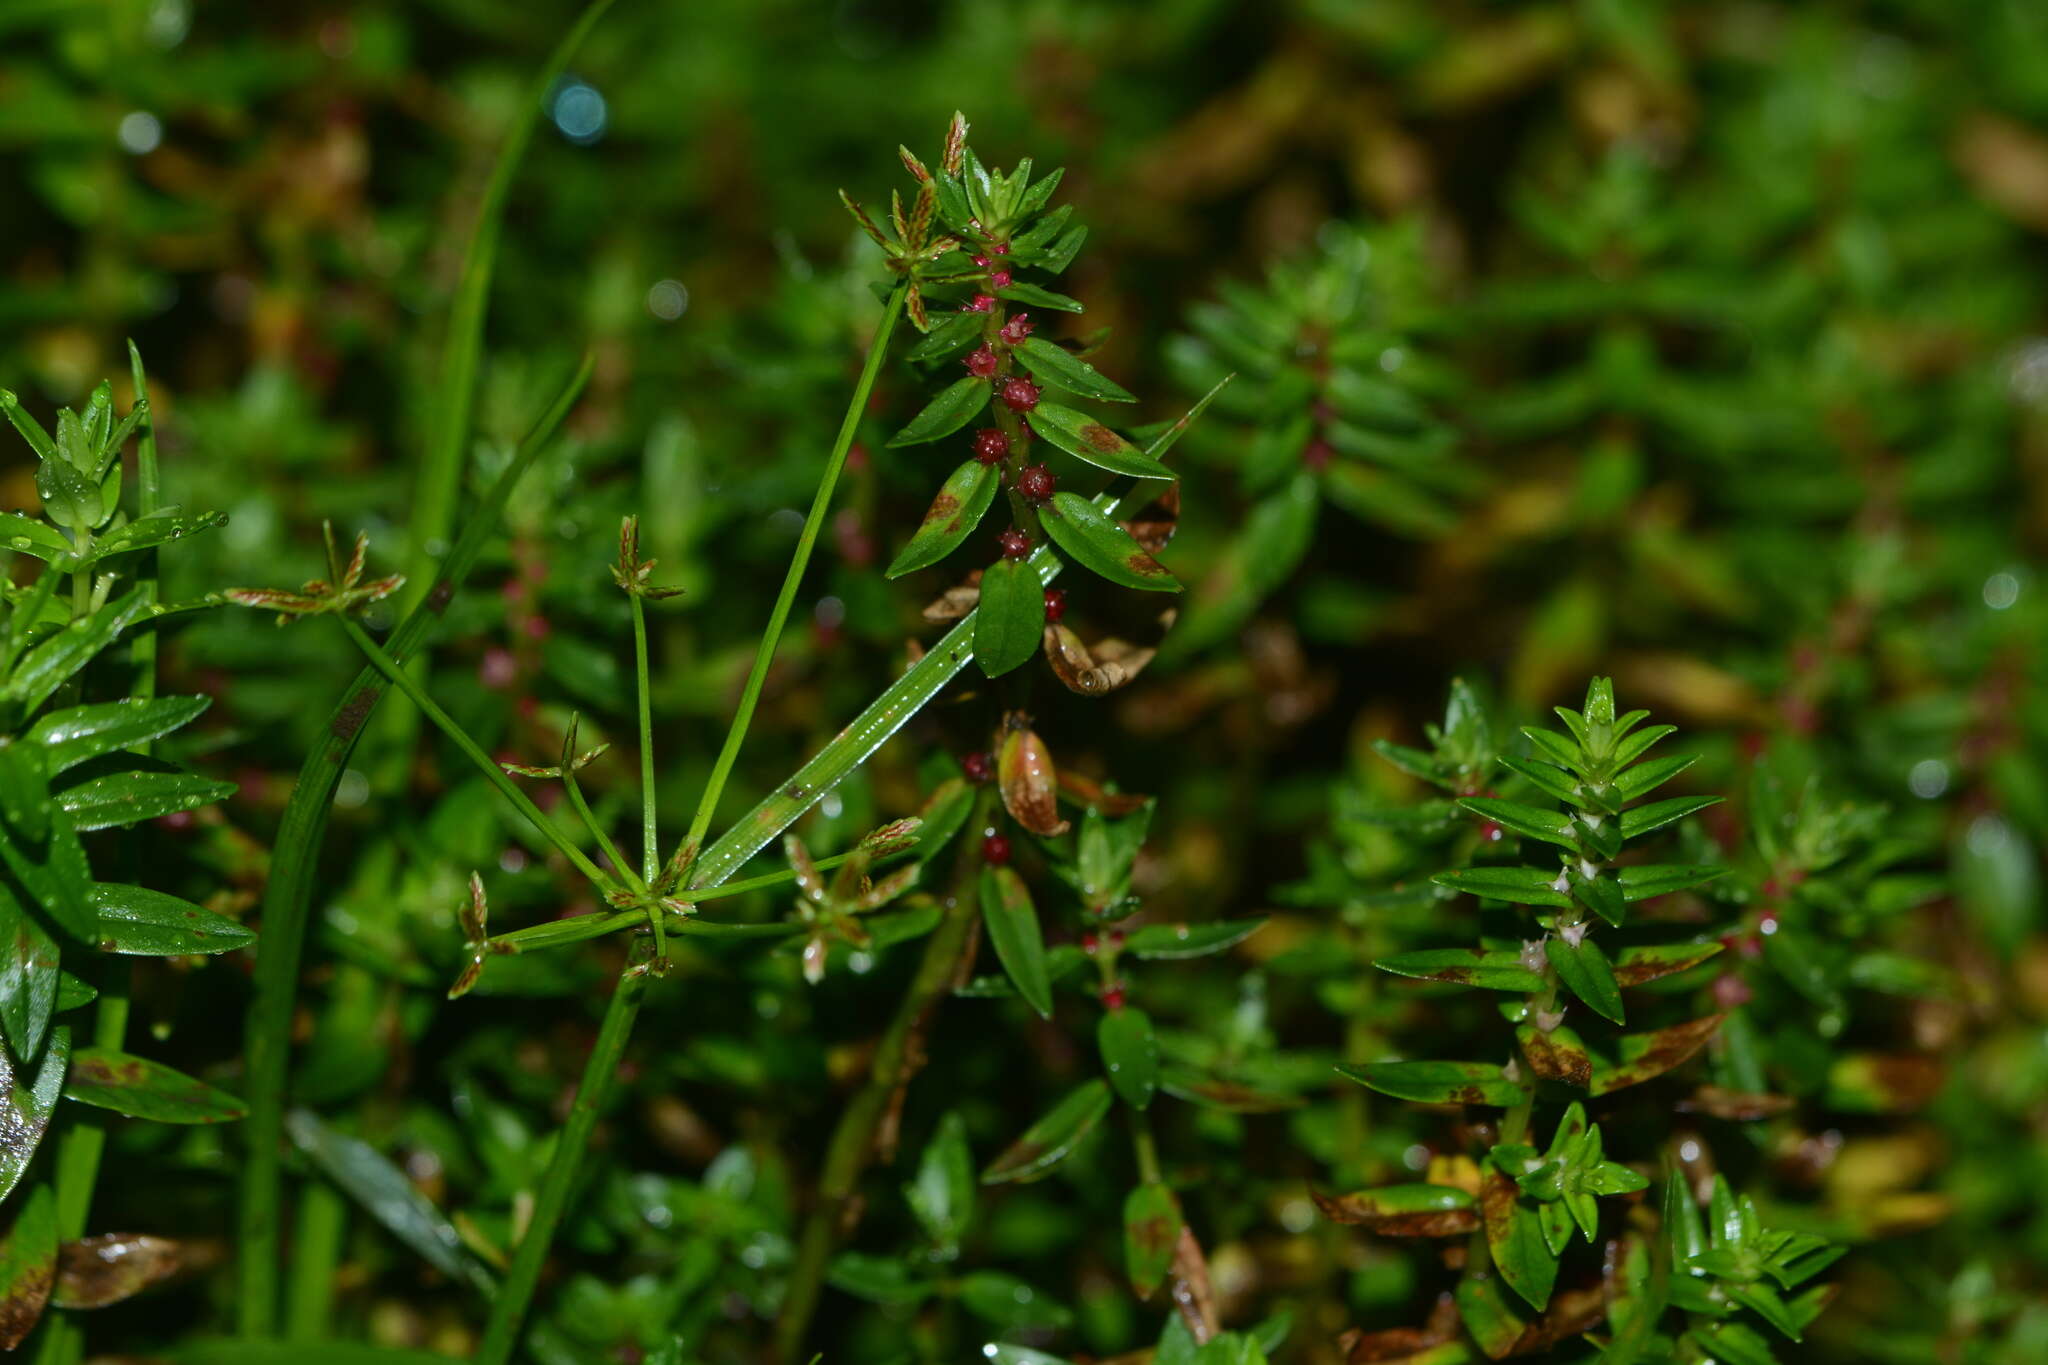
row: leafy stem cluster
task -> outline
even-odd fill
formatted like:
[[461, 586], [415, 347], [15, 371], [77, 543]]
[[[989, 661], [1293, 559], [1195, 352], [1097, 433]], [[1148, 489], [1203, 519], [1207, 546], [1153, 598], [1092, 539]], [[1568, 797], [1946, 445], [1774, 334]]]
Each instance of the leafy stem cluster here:
[[[1550, 850], [1550, 860], [1478, 863], [1435, 874], [1437, 887], [1478, 898], [1490, 927], [1475, 947], [1425, 948], [1380, 958], [1375, 966], [1398, 977], [1507, 995], [1498, 1012], [1514, 1034], [1507, 1061], [1387, 1060], [1339, 1069], [1374, 1092], [1412, 1102], [1498, 1110], [1497, 1119], [1471, 1127], [1479, 1141], [1467, 1162], [1443, 1167], [1425, 1181], [1319, 1200], [1329, 1217], [1392, 1237], [1470, 1238], [1454, 1293], [1461, 1329], [1488, 1357], [1501, 1358], [1605, 1330], [1604, 1365], [1655, 1359], [1771, 1361], [1769, 1344], [1730, 1314], [1746, 1308], [1795, 1342], [1826, 1300], [1824, 1289], [1781, 1298], [1840, 1254], [1818, 1235], [1763, 1229], [1753, 1204], [1714, 1177], [1714, 1249], [1701, 1240], [1696, 1194], [1674, 1148], [1664, 1173], [1662, 1226], [1653, 1233], [1616, 1205], [1648, 1189], [1660, 1156], [1632, 1123], [1616, 1156], [1594, 1115], [1616, 1095], [1673, 1073], [1707, 1046], [1728, 1014], [1673, 1011], [1673, 992], [1723, 948], [1717, 937], [1641, 933], [1638, 906], [1706, 886], [1729, 873], [1726, 864], [1647, 861], [1635, 845], [1721, 800], [1712, 794], [1652, 797], [1694, 763], [1692, 755], [1651, 756], [1676, 727], [1646, 724], [1647, 711], [1617, 713], [1610, 680], [1596, 678], [1581, 709], [1557, 708], [1563, 732], [1525, 726], [1526, 751], [1492, 758], [1488, 728], [1469, 689], [1459, 686], [1433, 752], [1380, 742], [1380, 753], [1403, 770], [1449, 791], [1451, 808], [1478, 822], [1478, 849]], [[1566, 1254], [1575, 1235], [1611, 1246], [1591, 1291], [1579, 1288], [1592, 1268]], [[1493, 764], [1515, 795], [1479, 794]], [[1667, 1331], [1666, 1309], [1683, 1310], [1685, 1326]]]

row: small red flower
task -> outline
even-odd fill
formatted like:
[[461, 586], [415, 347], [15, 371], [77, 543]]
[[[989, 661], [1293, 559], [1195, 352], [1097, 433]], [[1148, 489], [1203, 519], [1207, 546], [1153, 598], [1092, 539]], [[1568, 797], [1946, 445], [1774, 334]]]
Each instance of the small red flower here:
[[1018, 493], [1027, 502], [1035, 505], [1042, 504], [1050, 499], [1056, 489], [1056, 479], [1043, 463], [1026, 466], [1017, 473], [1015, 484]]
[[1045, 621], [1049, 624], [1058, 624], [1063, 618], [1066, 604], [1064, 591], [1057, 588], [1049, 587], [1044, 590]]
[[1037, 406], [1040, 393], [1039, 386], [1020, 376], [1013, 376], [1002, 383], [999, 396], [1004, 405], [1016, 412], [1029, 412]]
[[990, 377], [996, 372], [999, 362], [997, 355], [990, 347], [984, 345], [968, 355], [963, 362], [969, 373], [977, 377]]
[[983, 314], [991, 312], [997, 302], [993, 296], [985, 294], [975, 294], [964, 307], [963, 311], [969, 313]]
[[1012, 281], [1012, 273], [1006, 269], [997, 269], [989, 272], [988, 281], [991, 288], [998, 290], [1010, 287]]
[[1028, 313], [1018, 313], [1007, 321], [1000, 331], [999, 336], [1002, 341], [1013, 346], [1021, 344], [1033, 332], [1033, 326]]
[[972, 450], [976, 459], [985, 465], [994, 465], [1006, 457], [1009, 451], [1009, 439], [1000, 429], [984, 428], [976, 431], [972, 439]]
[[1031, 552], [1031, 539], [1025, 532], [1013, 527], [1002, 532], [997, 539], [1002, 555], [1005, 559], [1021, 559]]
[[1123, 983], [1117, 981], [1101, 990], [1100, 999], [1105, 1008], [1111, 1011], [1121, 1010], [1125, 1004], [1125, 989]]
[[982, 844], [982, 855], [985, 862], [993, 866], [1002, 866], [1008, 863], [1011, 852], [1010, 844], [1007, 838], [1000, 834], [990, 834], [985, 837]]
[[977, 784], [987, 783], [994, 776], [994, 767], [990, 757], [986, 752], [974, 752], [966, 755], [962, 760], [962, 769], [968, 780]]

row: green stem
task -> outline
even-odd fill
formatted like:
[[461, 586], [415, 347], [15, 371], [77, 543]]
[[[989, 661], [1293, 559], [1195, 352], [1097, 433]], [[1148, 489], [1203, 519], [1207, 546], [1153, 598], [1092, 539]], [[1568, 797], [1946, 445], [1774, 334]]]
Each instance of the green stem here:
[[[642, 883], [649, 886], [660, 875], [657, 799], [652, 731], [651, 675], [644, 600], [640, 593], [632, 591], [629, 595], [633, 629], [641, 778], [642, 826]], [[664, 915], [650, 910], [649, 918], [653, 931], [657, 959], [666, 955]]]
[[[280, 1266], [279, 1211], [282, 1199], [282, 1129], [292, 1021], [314, 882], [333, 795], [364, 725], [388, 689], [376, 669], [366, 666], [346, 689], [305, 760], [275, 837], [258, 941], [252, 1000], [246, 1017], [244, 1050], [249, 1114], [239, 1126], [247, 1149], [243, 1163], [238, 1221], [237, 1329], [244, 1338], [267, 1338], [275, 1333]], [[468, 576], [517, 482], [536, 462], [588, 382], [593, 362], [587, 354], [572, 378], [522, 442], [512, 460], [483, 499], [436, 576], [434, 588], [388, 639], [390, 656], [403, 661], [419, 648], [449, 599]]]
[[[106, 1139], [105, 1126], [96, 1118], [69, 1125], [57, 1143], [55, 1179], [59, 1238], [72, 1241], [85, 1235]], [[94, 1045], [119, 1051], [123, 1047], [130, 1012], [133, 966], [109, 955], [98, 960], [100, 994], [95, 1006]], [[84, 1328], [71, 1313], [51, 1314], [37, 1347], [36, 1365], [74, 1365], [83, 1356]], [[148, 515], [160, 507], [160, 478], [153, 410], [142, 419], [137, 442], [137, 501], [139, 515]], [[136, 632], [129, 647], [135, 673], [131, 696], [146, 702], [157, 692], [157, 631], [145, 629]], [[139, 556], [137, 585], [148, 603], [158, 598], [157, 551], [151, 548]], [[147, 382], [138, 350], [129, 341], [134, 404], [147, 404]], [[153, 752], [154, 743], [146, 741], [135, 747], [144, 757]]]
[[324, 1180], [306, 1181], [299, 1198], [293, 1232], [293, 1254], [287, 1294], [285, 1337], [293, 1343], [313, 1344], [329, 1336], [337, 1273], [347, 1227], [349, 1207], [343, 1194]]
[[486, 751], [443, 710], [399, 662], [390, 657], [352, 618], [342, 614], [337, 619], [369, 662], [406, 696], [473, 764], [521, 815], [600, 891], [616, 890], [618, 885], [561, 831], [560, 827], [533, 803]]
[[583, 1157], [604, 1104], [605, 1092], [617, 1072], [646, 988], [646, 974], [635, 967], [622, 976], [609, 1002], [568, 1117], [558, 1135], [553, 1156], [543, 1178], [530, 1223], [495, 1296], [483, 1341], [474, 1358], [478, 1365], [505, 1365], [510, 1360], [556, 1231], [568, 1205]]
[[702, 794], [683, 844], [686, 849], [700, 846], [747, 733], [780, 638], [830, 506], [835, 488], [860, 420], [864, 415], [892, 334], [902, 311], [907, 285], [899, 284], [890, 294], [816, 492], [722, 748]]
[[981, 870], [981, 839], [971, 835], [988, 824], [993, 792], [984, 788], [971, 812], [940, 925], [930, 936], [912, 982], [876, 1049], [867, 1080], [845, 1107], [834, 1130], [820, 1176], [816, 1200], [805, 1225], [777, 1319], [775, 1358], [785, 1364], [798, 1360], [820, 1293], [825, 1267], [846, 1226], [858, 1183], [872, 1156], [878, 1130], [887, 1113], [891, 1098], [917, 1062], [915, 1044], [929, 1014], [952, 990], [961, 959], [979, 919], [979, 901], [975, 890]]
[[1147, 1184], [1163, 1184], [1163, 1175], [1157, 1152], [1157, 1147], [1147, 1112], [1126, 1107], [1131, 1126], [1134, 1156], [1141, 1182]]
[[637, 691], [637, 711], [640, 745], [643, 853], [642, 875], [645, 882], [652, 883], [659, 873], [657, 806], [651, 708], [651, 677], [644, 600], [635, 592], [630, 599], [634, 636]]
[[[493, 937], [489, 942], [495, 947], [508, 947], [515, 952], [529, 952], [582, 942], [648, 921], [650, 911], [638, 908], [614, 912], [596, 912], [534, 925]], [[758, 924], [728, 924], [706, 921], [670, 911], [660, 916], [666, 932], [697, 936], [739, 938], [780, 936], [799, 932], [804, 926], [785, 922]], [[664, 899], [686, 904], [696, 904], [791, 883], [795, 878], [795, 872], [786, 870], [701, 889], [676, 891]], [[851, 859], [852, 852], [815, 860], [818, 870], [829, 870]]]
[[637, 890], [645, 891], [646, 884], [619, 851], [591, 810], [565, 757], [563, 780], [573, 807], [601, 850], [625, 880]]

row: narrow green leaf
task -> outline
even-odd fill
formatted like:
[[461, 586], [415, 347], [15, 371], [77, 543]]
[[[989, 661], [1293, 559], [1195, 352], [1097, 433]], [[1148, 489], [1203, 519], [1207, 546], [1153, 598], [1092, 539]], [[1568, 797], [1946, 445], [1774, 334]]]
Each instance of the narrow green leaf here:
[[56, 805], [71, 815], [78, 831], [89, 831], [129, 824], [210, 804], [235, 794], [235, 783], [212, 780], [193, 773], [170, 771], [133, 771], [92, 778], [56, 793]]
[[1624, 838], [1633, 838], [1666, 826], [1698, 811], [1719, 803], [1723, 799], [1718, 796], [1695, 796], [1667, 799], [1625, 811], [1621, 818], [1621, 828]]
[[40, 847], [46, 842], [50, 827], [50, 808], [47, 761], [42, 749], [0, 738], [0, 821], [27, 846]]
[[1007, 301], [1023, 304], [1028, 307], [1036, 307], [1074, 313], [1083, 312], [1083, 306], [1079, 301], [1027, 282], [1018, 282], [997, 291], [999, 297]]
[[938, 318], [927, 333], [907, 354], [907, 359], [916, 362], [939, 360], [972, 346], [981, 336], [986, 318], [986, 314], [959, 312]]
[[1134, 396], [1104, 376], [1091, 364], [1062, 347], [1043, 338], [1027, 337], [1015, 350], [1025, 367], [1046, 385], [1095, 400], [1121, 402], [1136, 402]]
[[58, 946], [31, 912], [23, 908], [8, 882], [0, 879], [0, 1029], [15, 1057], [34, 1058], [40, 1052], [49, 1022], [56, 1009], [60, 978]]
[[61, 1025], [51, 1030], [33, 1075], [24, 1075], [9, 1052], [0, 1048], [0, 1200], [5, 1200], [19, 1183], [44, 1134], [61, 1092], [69, 1050], [69, 1029]]
[[256, 940], [256, 932], [237, 921], [176, 897], [139, 886], [98, 882], [91, 887], [88, 899], [99, 915], [98, 947], [103, 951], [132, 955], [164, 956], [221, 953], [244, 947]]
[[892, 579], [939, 562], [954, 550], [981, 521], [998, 492], [1001, 480], [998, 467], [971, 458], [956, 468], [934, 500], [916, 532], [885, 574]]
[[0, 389], [0, 410], [40, 458], [44, 460], [58, 458], [57, 448], [46, 430], [19, 402], [17, 395], [12, 390]]
[[1591, 878], [1574, 880], [1572, 886], [1573, 896], [1611, 925], [1618, 927], [1624, 920], [1628, 903], [1618, 880], [1603, 874]]
[[46, 841], [40, 851], [21, 844], [0, 824], [0, 857], [33, 907], [38, 907], [58, 927], [83, 942], [93, 942], [97, 916], [86, 900], [92, 880], [82, 844], [67, 815], [53, 813]]
[[1108, 1082], [1096, 1077], [1075, 1088], [982, 1171], [981, 1183], [992, 1184], [1037, 1179], [1070, 1154], [1109, 1111], [1114, 1100]]
[[[97, 479], [76, 467], [66, 458], [43, 460], [36, 470], [35, 480], [45, 515], [58, 524], [76, 530], [88, 530], [99, 525], [105, 516], [106, 510]], [[68, 410], [59, 416], [69, 416]], [[60, 436], [64, 429], [60, 423]]]
[[1041, 521], [1049, 537], [1077, 563], [1106, 579], [1129, 588], [1179, 592], [1181, 584], [1119, 525], [1101, 512], [1091, 501], [1072, 492], [1060, 491], [1041, 511]]
[[914, 1305], [930, 1297], [937, 1287], [934, 1281], [918, 1274], [900, 1258], [879, 1256], [848, 1251], [834, 1257], [826, 1273], [827, 1283], [847, 1294], [871, 1303], [903, 1307]]
[[1639, 945], [1622, 949], [1613, 960], [1613, 973], [1617, 984], [1623, 987], [1633, 987], [1686, 970], [1721, 952], [1722, 946], [1717, 940], [1698, 943]]
[[1728, 867], [1653, 864], [1625, 866], [1617, 870], [1618, 882], [1625, 899], [1629, 904], [1697, 886], [1725, 875], [1729, 871]]
[[0, 701], [15, 703], [22, 712], [33, 712], [65, 682], [113, 642], [148, 606], [143, 589], [136, 588], [110, 601], [89, 616], [76, 621], [27, 652], [0, 693]]
[[1625, 1022], [1622, 1003], [1612, 967], [1603, 949], [1590, 937], [1583, 938], [1576, 946], [1560, 935], [1545, 939], [1545, 954], [1560, 980], [1581, 1000], [1597, 1013], [1617, 1024]]
[[1490, 820], [1521, 836], [1545, 841], [1571, 849], [1578, 847], [1569, 818], [1562, 813], [1518, 802], [1492, 798], [1463, 798], [1457, 804], [1468, 812]]
[[1520, 951], [1505, 949], [1496, 950], [1448, 948], [1411, 952], [1378, 960], [1373, 965], [1378, 969], [1405, 977], [1513, 992], [1533, 992], [1542, 988], [1542, 977], [1525, 965]]
[[308, 1109], [299, 1108], [289, 1112], [284, 1124], [290, 1139], [325, 1176], [404, 1245], [450, 1277], [489, 1295], [495, 1287], [494, 1277], [465, 1243], [455, 1227], [396, 1165], [368, 1144], [332, 1129]]
[[1555, 1283], [1559, 1258], [1544, 1237], [1538, 1213], [1522, 1199], [1517, 1184], [1499, 1170], [1488, 1169], [1481, 1190], [1482, 1221], [1495, 1266], [1511, 1288], [1536, 1311], [1542, 1312], [1548, 1305]]
[[11, 1228], [0, 1244], [0, 1351], [15, 1351], [42, 1316], [55, 1284], [58, 1243], [56, 1203], [51, 1185], [45, 1181], [37, 1183], [24, 1199], [14, 1202]]
[[95, 564], [110, 557], [166, 544], [196, 533], [218, 528], [227, 524], [228, 517], [221, 513], [181, 514], [176, 507], [167, 507], [117, 528], [94, 542], [91, 562]]
[[1030, 413], [1029, 419], [1033, 430], [1057, 447], [1089, 463], [1113, 472], [1138, 477], [1171, 480], [1173, 473], [1157, 459], [1143, 452], [1091, 415], [1053, 403], [1041, 401]]
[[989, 379], [970, 375], [955, 382], [942, 391], [905, 427], [887, 442], [891, 448], [936, 441], [958, 430], [986, 406], [991, 390]]
[[1109, 1080], [1119, 1096], [1132, 1107], [1142, 1111], [1149, 1106], [1157, 1087], [1160, 1068], [1160, 1051], [1149, 1016], [1134, 1006], [1105, 1010], [1098, 1023], [1097, 1036], [1100, 1054]]
[[1522, 1087], [1506, 1077], [1501, 1067], [1489, 1064], [1446, 1061], [1405, 1061], [1336, 1066], [1337, 1072], [1378, 1092], [1398, 1098], [1423, 1103], [1460, 1103], [1507, 1107], [1519, 1102], [1525, 1094]]
[[1697, 760], [1698, 755], [1678, 755], [1645, 762], [1621, 773], [1614, 781], [1624, 799], [1633, 800], [1647, 793], [1691, 767]]
[[1594, 809], [1592, 801], [1578, 790], [1579, 785], [1571, 775], [1551, 764], [1510, 757], [1500, 757], [1499, 763], [1532, 783], [1548, 795], [1587, 809]]
[[980, 874], [979, 891], [985, 926], [1001, 964], [1021, 995], [1043, 1018], [1051, 1015], [1052, 999], [1043, 940], [1038, 917], [1027, 887], [1013, 868], [984, 866]]
[[1140, 1300], [1149, 1299], [1167, 1278], [1185, 1221], [1175, 1196], [1169, 1186], [1157, 1182], [1137, 1185], [1126, 1198], [1123, 1207], [1123, 1240], [1127, 1272], [1134, 1292]]
[[974, 655], [987, 676], [994, 677], [1006, 673], [1030, 659], [1040, 646], [1044, 625], [1044, 595], [1038, 572], [1022, 560], [1001, 559], [984, 569], [974, 627]]
[[1253, 934], [1267, 922], [1265, 917], [1250, 918], [1193, 924], [1161, 924], [1144, 926], [1131, 932], [1125, 943], [1125, 951], [1142, 959], [1173, 960], [1195, 958], [1225, 951]]
[[915, 1179], [904, 1187], [905, 1196], [914, 1216], [944, 1260], [954, 1259], [974, 1211], [976, 1184], [964, 1119], [956, 1109], [944, 1115], [922, 1153]]
[[73, 544], [62, 533], [39, 519], [12, 512], [0, 512], [0, 547], [17, 551], [67, 568], [71, 566]]
[[43, 746], [49, 772], [54, 776], [81, 762], [142, 744], [181, 728], [206, 710], [211, 698], [200, 696], [175, 696], [150, 699], [138, 698], [77, 706], [44, 714], [23, 737]]
[[1435, 884], [1485, 898], [1524, 904], [1567, 908], [1572, 904], [1570, 896], [1556, 886], [1563, 879], [1560, 873], [1525, 867], [1483, 867], [1466, 869], [1438, 874], [1431, 879]]
[[247, 1108], [238, 1098], [156, 1062], [111, 1049], [91, 1047], [76, 1050], [62, 1091], [67, 1098], [132, 1117], [168, 1123], [213, 1123], [240, 1119]]

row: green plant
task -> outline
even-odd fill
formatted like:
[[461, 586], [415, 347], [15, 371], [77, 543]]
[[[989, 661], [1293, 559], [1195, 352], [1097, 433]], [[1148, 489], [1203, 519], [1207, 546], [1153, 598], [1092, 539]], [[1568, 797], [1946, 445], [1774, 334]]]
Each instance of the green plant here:
[[[28, 582], [7, 585], [5, 639], [0, 674], [0, 932], [7, 947], [0, 985], [0, 1079], [7, 1136], [0, 1152], [0, 1189], [15, 1209], [0, 1255], [1, 1347], [17, 1349], [50, 1309], [92, 1308], [125, 1299], [177, 1269], [162, 1240], [122, 1233], [87, 1236], [106, 1134], [99, 1121], [77, 1115], [77, 1105], [163, 1123], [208, 1124], [241, 1118], [245, 1107], [233, 1096], [150, 1058], [125, 1052], [133, 968], [123, 958], [225, 953], [249, 944], [254, 934], [234, 920], [152, 885], [137, 844], [86, 837], [212, 804], [234, 791], [158, 753], [156, 744], [186, 728], [208, 708], [207, 697], [157, 695], [157, 636], [168, 620], [218, 601], [160, 602], [155, 558], [162, 547], [219, 526], [224, 518], [161, 504], [161, 479], [142, 363], [131, 345], [133, 400], [117, 419], [109, 383], [97, 386], [83, 410], [59, 409], [53, 435], [6, 390], [0, 407], [35, 456], [44, 517], [0, 513], [6, 548], [36, 564]], [[83, 1339], [64, 1311], [41, 1332], [38, 1360], [75, 1362]], [[89, 1029], [56, 1020], [88, 1005], [95, 1007]], [[125, 474], [123, 448], [139, 433], [134, 479]], [[136, 491], [132, 514], [122, 507], [124, 481]], [[51, 1132], [54, 1160], [34, 1162]], [[83, 1248], [103, 1269], [78, 1268]]]

